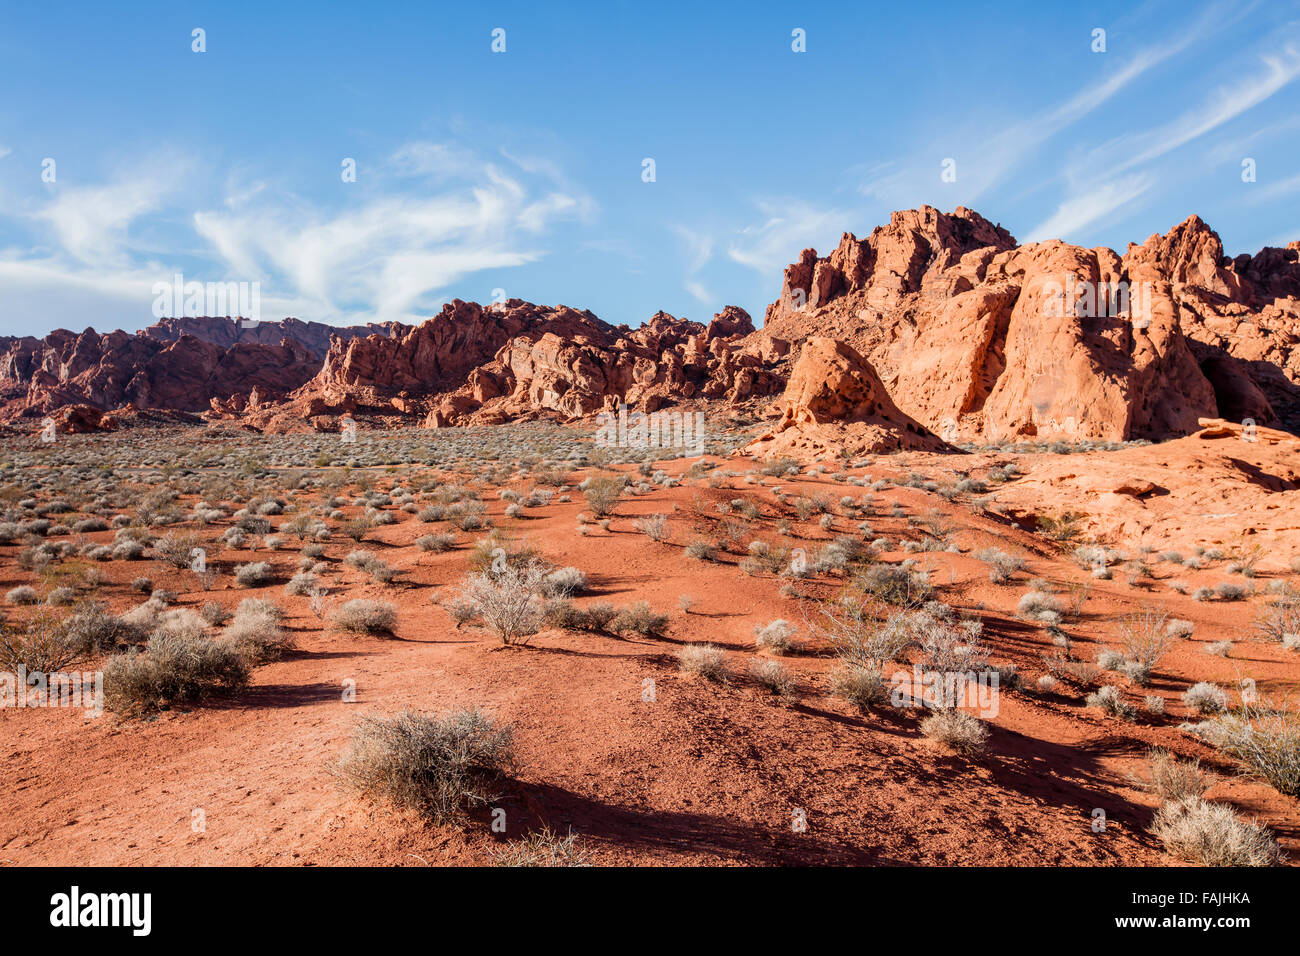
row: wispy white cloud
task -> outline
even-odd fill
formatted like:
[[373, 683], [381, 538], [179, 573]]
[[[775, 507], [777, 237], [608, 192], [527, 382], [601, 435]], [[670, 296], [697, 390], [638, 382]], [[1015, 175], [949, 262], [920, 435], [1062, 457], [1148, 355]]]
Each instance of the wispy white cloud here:
[[1078, 239], [1075, 234], [1123, 206], [1131, 204], [1169, 178], [1156, 161], [1252, 109], [1300, 77], [1300, 46], [1289, 42], [1279, 50], [1258, 57], [1262, 68], [1244, 78], [1216, 86], [1200, 103], [1152, 129], [1121, 135], [1086, 153], [1065, 172], [1070, 191], [1052, 215], [1032, 229], [1027, 237], [1031, 242], [1051, 238]]
[[825, 249], [836, 241], [851, 218], [842, 209], [820, 208], [799, 200], [780, 201], [762, 201], [758, 205], [765, 218], [763, 222], [741, 229], [737, 238], [730, 243], [727, 252], [729, 258], [758, 272], [767, 279], [777, 276], [805, 248], [811, 247]]
[[1287, 178], [1267, 184], [1258, 184], [1250, 191], [1248, 201], [1254, 204], [1272, 202], [1285, 197], [1300, 193], [1300, 173]]
[[1300, 45], [1288, 44], [1279, 51], [1260, 57], [1263, 69], [1237, 82], [1222, 85], [1215, 89], [1200, 104], [1187, 110], [1172, 120], [1149, 131], [1119, 137], [1093, 153], [1088, 161], [1091, 166], [1109, 157], [1117, 157], [1108, 170], [1112, 176], [1151, 162], [1223, 125], [1264, 101], [1300, 77]]
[[62, 249], [73, 259], [86, 264], [123, 263], [129, 252], [127, 232], [132, 222], [144, 214], [159, 209], [171, 188], [171, 184], [154, 179], [134, 178], [103, 186], [61, 187], [49, 203], [32, 214], [33, 218], [49, 225]]
[[1087, 226], [1107, 216], [1143, 195], [1154, 183], [1153, 177], [1145, 175], [1132, 175], [1118, 180], [1097, 184], [1085, 191], [1062, 202], [1051, 216], [1032, 230], [1025, 241], [1036, 242], [1049, 239], [1070, 237]]
[[673, 225], [672, 230], [677, 237], [686, 257], [687, 264], [683, 287], [696, 300], [707, 305], [716, 301], [713, 295], [697, 277], [698, 273], [713, 259], [715, 240], [711, 233], [679, 225]]
[[[9, 301], [80, 293], [139, 303], [140, 325], [149, 322], [152, 284], [179, 270], [198, 281], [256, 281], [261, 283], [263, 314], [295, 314], [325, 321], [416, 321], [434, 309], [434, 295], [477, 271], [517, 267], [540, 259], [548, 252], [544, 235], [559, 222], [592, 217], [596, 206], [582, 190], [557, 188], [558, 171], [539, 162], [519, 161], [513, 170], [488, 162], [469, 163], [460, 148], [417, 143], [401, 148], [368, 179], [356, 202], [331, 210], [274, 188], [252, 175], [229, 179], [224, 197], [187, 211], [177, 207], [178, 177], [137, 175], [91, 186], [63, 188], [24, 216], [45, 231], [44, 240], [29, 248], [0, 251], [0, 277], [9, 283], [4, 296]], [[182, 234], [164, 256], [146, 248], [131, 235], [136, 226], [162, 217], [180, 223]], [[385, 177], [410, 175], [438, 181], [414, 198], [409, 189], [391, 188]], [[178, 266], [172, 253], [181, 248], [206, 265], [203, 276]]]
[[[1039, 110], [1024, 119], [1005, 125], [981, 117], [978, 130], [954, 128], [942, 143], [935, 143], [905, 160], [854, 167], [849, 171], [856, 179], [858, 192], [891, 208], [911, 207], [933, 196], [939, 173], [939, 157], [956, 155], [962, 202], [971, 203], [1007, 179], [1015, 169], [1033, 162], [1037, 149], [1099, 109], [1147, 73], [1221, 27], [1226, 13], [1220, 6], [1210, 6], [1171, 39], [1140, 49], [1104, 79], [1084, 86], [1061, 103]], [[952, 142], [978, 143], [978, 148], [957, 150]]]

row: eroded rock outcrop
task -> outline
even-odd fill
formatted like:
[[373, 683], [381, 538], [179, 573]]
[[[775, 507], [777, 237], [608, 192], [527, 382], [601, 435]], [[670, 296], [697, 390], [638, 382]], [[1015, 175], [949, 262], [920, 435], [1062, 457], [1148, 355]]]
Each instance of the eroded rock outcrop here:
[[748, 313], [730, 306], [706, 326], [659, 312], [637, 330], [605, 323], [589, 312], [561, 306], [549, 308], [517, 300], [487, 306], [455, 300], [434, 317], [400, 336], [334, 341], [318, 374], [291, 397], [288, 408], [266, 412], [259, 421], [260, 427], [285, 428], [290, 422], [346, 413], [388, 418], [416, 415], [429, 427], [491, 423], [546, 414], [562, 419], [577, 419], [624, 402], [647, 412], [677, 402], [701, 399], [735, 402], [776, 395], [785, 384], [784, 375], [772, 368], [774, 360], [738, 347], [754, 330]]
[[6, 419], [45, 417], [63, 407], [85, 405], [103, 411], [130, 404], [139, 407], [194, 412], [206, 410], [213, 400], [231, 401], [257, 390], [264, 396], [280, 398], [312, 378], [320, 364], [307, 348], [287, 339], [280, 345], [238, 344], [228, 349], [185, 335], [169, 343], [119, 331], [101, 334], [89, 329], [81, 333], [58, 330], [43, 338], [0, 338], [0, 411]]
[[743, 453], [763, 458], [788, 456], [806, 460], [840, 457], [858, 457], [867, 454], [905, 450], [943, 450], [944, 443], [897, 408], [872, 366], [849, 345], [831, 338], [815, 337], [806, 339], [778, 406], [781, 415], [774, 429], [748, 445]]
[[812, 335], [836, 337], [854, 346], [874, 367], [902, 410], [948, 440], [1165, 438], [1194, 432], [1199, 417], [1253, 418], [1262, 425], [1300, 417], [1300, 355], [1296, 355], [1297, 301], [1292, 295], [1300, 287], [1295, 248], [1266, 250], [1255, 257], [1225, 258], [1217, 235], [1197, 217], [1120, 255], [1109, 249], [1083, 249], [1056, 240], [1019, 246], [1004, 229], [961, 207], [950, 215], [927, 207], [897, 214], [862, 241], [848, 233], [827, 258], [807, 249], [786, 271], [782, 296], [768, 308], [762, 337], [796, 344]]

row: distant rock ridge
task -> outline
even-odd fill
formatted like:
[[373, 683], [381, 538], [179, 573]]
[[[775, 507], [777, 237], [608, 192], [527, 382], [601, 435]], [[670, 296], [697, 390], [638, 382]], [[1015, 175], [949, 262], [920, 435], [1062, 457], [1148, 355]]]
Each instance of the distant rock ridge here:
[[175, 341], [187, 334], [206, 342], [226, 348], [239, 344], [279, 345], [285, 339], [294, 340], [322, 360], [330, 347], [331, 337], [337, 337], [346, 341], [374, 334], [395, 335], [405, 332], [410, 327], [394, 322], [341, 327], [289, 317], [278, 321], [257, 321], [227, 317], [184, 317], [163, 318], [140, 331], [141, 336], [165, 342]]

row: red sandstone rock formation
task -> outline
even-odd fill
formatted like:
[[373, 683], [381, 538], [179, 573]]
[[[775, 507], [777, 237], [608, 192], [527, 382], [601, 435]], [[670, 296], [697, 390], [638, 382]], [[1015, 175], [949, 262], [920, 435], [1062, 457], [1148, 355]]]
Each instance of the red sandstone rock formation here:
[[1160, 438], [1190, 434], [1201, 416], [1251, 417], [1261, 424], [1300, 419], [1300, 358], [1293, 345], [1300, 327], [1296, 296], [1300, 289], [1296, 245], [1234, 260], [1224, 258], [1219, 238], [1197, 217], [1120, 255], [1108, 249], [1082, 249], [1056, 240], [1017, 247], [1008, 232], [963, 207], [948, 215], [927, 207], [897, 214], [862, 241], [848, 233], [825, 259], [809, 249], [787, 269], [781, 298], [769, 307], [761, 336], [795, 344], [812, 335], [832, 336], [853, 344], [873, 366], [902, 410], [947, 439], [986, 440], [1031, 436], [1056, 439]]
[[850, 345], [828, 338], [812, 337], [805, 341], [778, 406], [782, 412], [776, 427], [747, 446], [743, 453], [763, 458], [789, 456], [804, 460], [854, 456], [900, 450], [942, 450], [946, 445], [898, 409], [873, 369]]
[[648, 411], [682, 400], [711, 399], [735, 402], [777, 394], [785, 378], [770, 367], [775, 359], [740, 350], [739, 343], [754, 331], [748, 313], [730, 306], [707, 327], [660, 313], [636, 330], [608, 325], [590, 313], [561, 306], [547, 308], [516, 300], [487, 307], [455, 300], [438, 315], [400, 337], [334, 341], [318, 375], [293, 396], [288, 414], [282, 409], [261, 417], [259, 426], [277, 429], [299, 422], [350, 412], [382, 417], [419, 415], [428, 427], [495, 422], [545, 413], [572, 420], [624, 402]]
[[239, 344], [227, 349], [186, 335], [169, 344], [119, 331], [102, 335], [89, 329], [80, 334], [59, 330], [43, 338], [0, 338], [0, 414], [7, 418], [44, 416], [68, 405], [87, 405], [103, 411], [131, 403], [137, 407], [199, 412], [208, 408], [213, 399], [227, 402], [257, 389], [264, 395], [280, 397], [309, 380], [319, 366], [314, 356], [303, 346], [290, 340], [275, 346]]

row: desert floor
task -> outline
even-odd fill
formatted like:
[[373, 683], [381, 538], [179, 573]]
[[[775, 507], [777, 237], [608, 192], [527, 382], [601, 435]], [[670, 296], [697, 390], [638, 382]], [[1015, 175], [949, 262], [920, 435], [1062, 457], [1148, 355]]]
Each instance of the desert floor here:
[[[130, 582], [146, 575], [183, 609], [264, 597], [281, 607], [296, 647], [256, 669], [246, 692], [127, 719], [66, 709], [0, 709], [0, 862], [7, 864], [482, 865], [509, 843], [540, 827], [575, 833], [591, 864], [1167, 865], [1175, 862], [1148, 829], [1160, 797], [1139, 785], [1152, 746], [1199, 761], [1215, 775], [1207, 796], [1269, 826], [1293, 862], [1300, 857], [1298, 804], [1185, 730], [1187, 687], [1208, 680], [1234, 696], [1245, 678], [1272, 700], [1294, 699], [1300, 677], [1298, 652], [1258, 638], [1252, 623], [1273, 584], [1295, 578], [1273, 531], [1248, 538], [1249, 515], [1222, 527], [1190, 518], [1208, 493], [1233, 495], [1231, 466], [1192, 475], [1175, 456], [1161, 474], [1189, 476], [1183, 487], [1168, 481], [1155, 505], [1125, 492], [1134, 509], [1169, 509], [1140, 526], [1110, 488], [1072, 489], [1050, 507], [1052, 482], [1159, 463], [1152, 447], [1077, 453], [902, 454], [774, 478], [743, 457], [666, 461], [653, 466], [684, 482], [622, 495], [606, 528], [579, 519], [590, 510], [577, 484], [600, 469], [590, 465], [568, 471], [553, 500], [508, 518], [500, 489], [532, 490], [537, 477], [498, 461], [493, 475], [465, 476], [457, 463], [312, 469], [310, 458], [292, 476], [334, 474], [336, 488], [293, 488], [281, 468], [244, 475], [179, 452], [180, 473], [121, 462], [98, 491], [77, 494], [77, 481], [29, 488], [31, 476], [55, 476], [102, 445], [70, 435], [71, 458], [13, 443], [7, 507], [22, 497], [72, 499], [72, 517], [122, 512], [148, 488], [170, 483], [182, 521], [149, 529], [156, 535], [193, 530], [211, 542], [217, 580], [205, 591], [193, 573], [156, 559], [94, 561], [93, 598], [122, 613], [146, 599]], [[360, 475], [377, 490], [407, 489], [422, 509], [433, 493], [417, 491], [429, 475], [475, 489], [504, 541], [531, 547], [554, 566], [581, 568], [590, 583], [573, 604], [646, 602], [670, 619], [661, 637], [544, 628], [524, 646], [507, 647], [472, 622], [457, 626], [445, 607], [468, 572], [472, 545], [488, 532], [431, 524], [397, 507], [358, 544], [338, 533], [323, 543], [321, 578], [332, 599], [372, 598], [396, 605], [398, 621], [389, 636], [354, 636], [331, 627], [284, 585], [298, 571], [300, 543], [289, 536], [273, 551], [255, 535], [238, 549], [215, 543], [234, 518], [195, 525], [196, 484], [228, 471], [244, 497], [279, 498], [288, 514], [310, 511], [333, 492], [347, 499], [331, 528], [366, 510], [355, 503]], [[993, 663], [1016, 665], [1023, 688], [1002, 693], [985, 753], [968, 757], [922, 735], [923, 708], [883, 706], [863, 712], [830, 691], [834, 651], [818, 634], [817, 602], [836, 598], [850, 574], [837, 569], [796, 579], [741, 568], [751, 540], [815, 553], [841, 535], [888, 540], [876, 562], [915, 561], [953, 612], [979, 619]], [[406, 709], [437, 714], [472, 705], [513, 728], [518, 761], [492, 805], [505, 810], [506, 833], [493, 833], [491, 808], [472, 808], [459, 825], [438, 825], [346, 790], [331, 772], [362, 715], [391, 715]], [[1139, 710], [1129, 721], [1085, 705], [1086, 686], [1036, 689], [1055, 647], [1047, 627], [1016, 612], [1032, 577], [1066, 595], [1070, 584], [1092, 586], [1080, 614], [1065, 621], [1075, 660], [1094, 661], [1124, 616], [1154, 605], [1195, 626], [1158, 664], [1147, 688], [1104, 673]], [[1133, 561], [1141, 544], [1154, 548], [1147, 572], [1099, 579], [1073, 558], [1074, 547], [1029, 529], [1033, 513], [1083, 512], [1091, 541], [1110, 541]], [[775, 696], [749, 678], [756, 627], [780, 618], [796, 626], [802, 648], [781, 658], [800, 686], [796, 697]], [[1196, 569], [1159, 560], [1160, 551], [1197, 543], [1230, 551], [1256, 539], [1268, 549], [1249, 580], [1226, 572], [1229, 556]], [[1025, 475], [989, 488], [1002, 509], [904, 484], [914, 474], [942, 484], [1011, 462]], [[732, 676], [723, 683], [681, 671], [676, 653], [693, 642], [723, 648]], [[54, 581], [19, 566], [23, 540], [0, 545], [0, 593], [27, 584], [44, 593]], [[1007, 583], [995, 585], [978, 553], [989, 546], [1026, 556], [1027, 566]], [[1269, 513], [1277, 534], [1295, 534], [1297, 494], [1278, 487], [1247, 490], [1284, 508]], [[359, 547], [400, 572], [386, 585], [343, 560]], [[230, 569], [256, 560], [272, 563], [271, 584], [239, 588]], [[1255, 592], [1240, 600], [1195, 600], [1192, 593], [1229, 579]], [[115, 530], [73, 532], [55, 526], [45, 540], [113, 545]], [[833, 518], [799, 518], [791, 502], [820, 495], [830, 504]], [[456, 542], [442, 554], [418, 550], [416, 538], [451, 527]], [[654, 513], [668, 516], [669, 539], [653, 542], [634, 523]], [[717, 544], [712, 560], [691, 559], [685, 546], [701, 538]], [[950, 549], [904, 551], [932, 529]], [[759, 514], [738, 520], [735, 500], [753, 503]], [[1233, 641], [1229, 657], [1206, 653], [1207, 644]], [[6, 620], [19, 623], [32, 608], [7, 605]], [[838, 502], [872, 496], [870, 513]], [[631, 462], [606, 469], [642, 481]], [[1164, 699], [1163, 715], [1142, 706], [1147, 695]], [[1241, 458], [1236, 444], [1214, 460]]]

